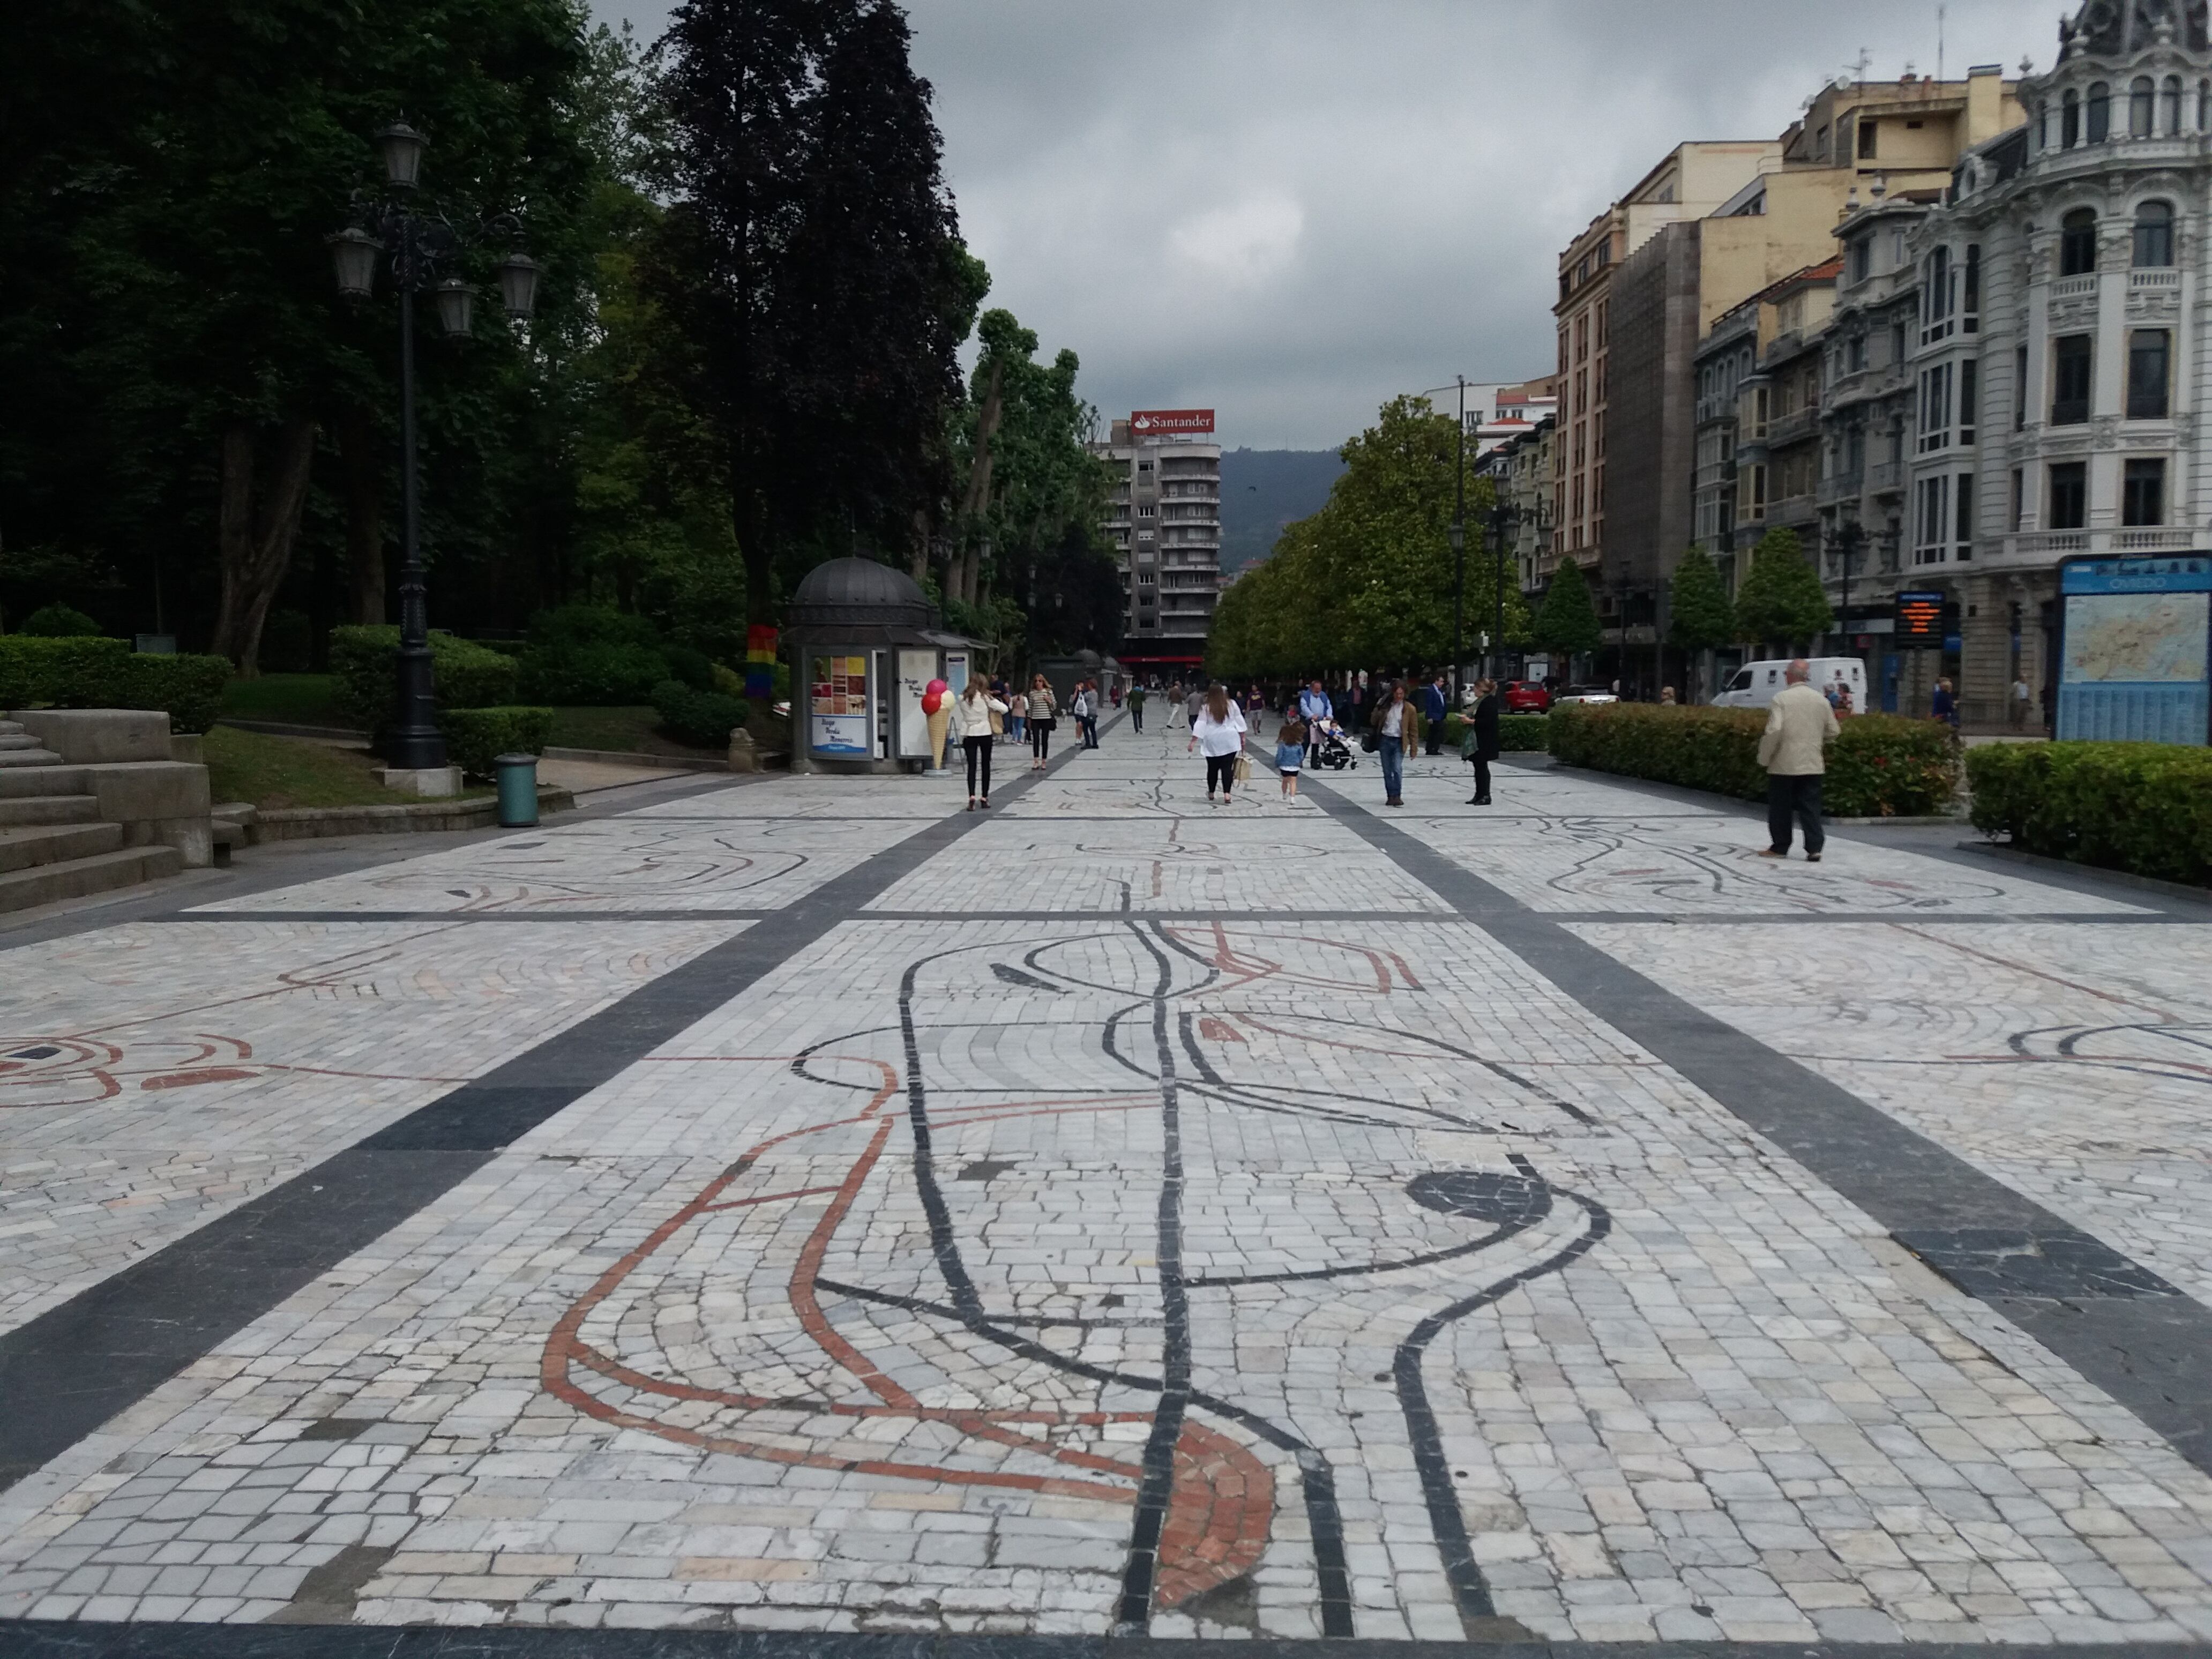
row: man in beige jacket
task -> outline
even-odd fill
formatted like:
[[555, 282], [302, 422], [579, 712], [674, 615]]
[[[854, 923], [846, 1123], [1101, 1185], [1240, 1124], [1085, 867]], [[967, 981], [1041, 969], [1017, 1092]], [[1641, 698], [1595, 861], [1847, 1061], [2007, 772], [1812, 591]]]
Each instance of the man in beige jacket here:
[[1824, 695], [1808, 684], [1810, 665], [1802, 659], [1791, 661], [1785, 671], [1785, 687], [1773, 698], [1757, 758], [1769, 775], [1769, 823], [1771, 846], [1761, 856], [1786, 859], [1791, 845], [1793, 813], [1802, 828], [1808, 861], [1820, 861], [1826, 840], [1821, 820], [1821, 788], [1825, 769], [1824, 744], [1841, 731], [1834, 712]]

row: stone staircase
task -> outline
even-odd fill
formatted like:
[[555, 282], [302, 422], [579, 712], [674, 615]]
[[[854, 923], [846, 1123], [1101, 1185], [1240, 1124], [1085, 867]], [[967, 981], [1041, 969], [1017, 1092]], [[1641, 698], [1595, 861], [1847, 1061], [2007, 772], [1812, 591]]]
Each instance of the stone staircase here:
[[95, 894], [177, 873], [185, 860], [178, 847], [160, 843], [130, 845], [126, 823], [103, 819], [99, 796], [88, 789], [84, 768], [68, 764], [14, 720], [0, 720], [0, 913]]

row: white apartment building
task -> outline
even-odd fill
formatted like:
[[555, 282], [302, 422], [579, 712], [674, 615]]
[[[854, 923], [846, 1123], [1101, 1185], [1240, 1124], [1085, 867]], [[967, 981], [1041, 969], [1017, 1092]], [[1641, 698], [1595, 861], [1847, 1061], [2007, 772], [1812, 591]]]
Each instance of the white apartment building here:
[[1220, 583], [1220, 445], [1173, 437], [1133, 437], [1127, 420], [1115, 420], [1109, 441], [1091, 447], [1109, 473], [1105, 532], [1122, 570], [1126, 607], [1124, 640], [1117, 655], [1132, 668], [1171, 668], [1200, 662]]

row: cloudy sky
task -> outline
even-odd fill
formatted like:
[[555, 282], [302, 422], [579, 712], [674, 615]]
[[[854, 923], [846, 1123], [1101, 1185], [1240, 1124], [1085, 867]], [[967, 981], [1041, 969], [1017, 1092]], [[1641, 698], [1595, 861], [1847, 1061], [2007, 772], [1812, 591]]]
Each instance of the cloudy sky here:
[[[918, 69], [931, 80], [964, 234], [994, 273], [993, 296], [1040, 333], [1045, 352], [1072, 345], [1083, 360], [1081, 390], [1109, 416], [1138, 407], [1214, 406], [1223, 442], [1259, 447], [1333, 447], [1397, 391], [1542, 374], [1553, 356], [1549, 307], [1561, 245], [1679, 141], [1777, 136], [1818, 86], [1867, 52], [1871, 79], [1937, 68], [1937, 0], [908, 0]], [[2060, 6], [2050, 0], [1948, 0], [1942, 27], [1942, 67], [1954, 77], [1974, 63], [2052, 62]], [[665, 0], [592, 0], [599, 14], [656, 37], [670, 9]]]

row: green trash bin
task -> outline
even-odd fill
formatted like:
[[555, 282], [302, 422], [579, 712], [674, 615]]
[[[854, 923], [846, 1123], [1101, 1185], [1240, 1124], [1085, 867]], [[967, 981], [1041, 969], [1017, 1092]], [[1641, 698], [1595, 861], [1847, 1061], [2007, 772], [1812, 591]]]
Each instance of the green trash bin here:
[[508, 753], [495, 757], [499, 823], [503, 828], [534, 827], [538, 822], [536, 772], [538, 757], [526, 753]]

